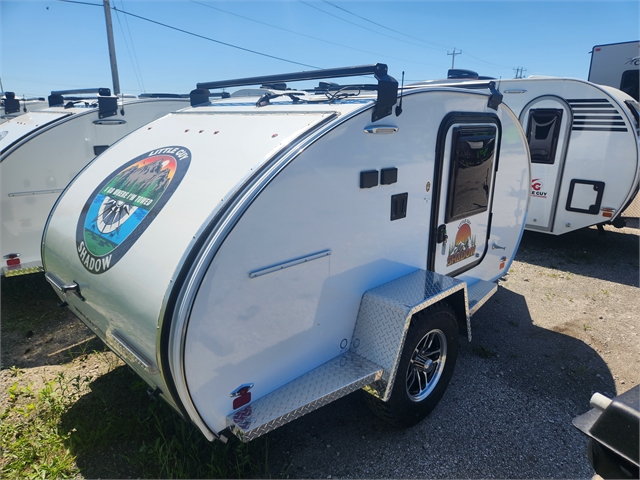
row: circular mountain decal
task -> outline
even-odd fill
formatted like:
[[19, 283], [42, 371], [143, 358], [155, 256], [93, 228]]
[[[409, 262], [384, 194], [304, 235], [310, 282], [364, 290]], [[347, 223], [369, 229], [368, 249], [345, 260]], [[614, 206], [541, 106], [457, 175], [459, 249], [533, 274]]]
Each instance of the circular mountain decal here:
[[78, 255], [85, 269], [94, 274], [101, 274], [113, 267], [138, 239], [165, 205], [181, 182], [189, 167], [191, 154], [187, 148], [179, 146], [169, 146], [147, 152], [128, 162], [105, 179], [94, 191], [82, 209], [76, 232], [76, 241]]

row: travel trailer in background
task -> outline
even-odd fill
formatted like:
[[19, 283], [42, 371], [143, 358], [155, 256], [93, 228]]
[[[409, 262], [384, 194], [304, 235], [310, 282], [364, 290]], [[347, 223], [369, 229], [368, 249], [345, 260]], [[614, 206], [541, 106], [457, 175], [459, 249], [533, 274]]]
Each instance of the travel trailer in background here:
[[631, 96], [637, 101], [639, 100], [639, 88], [640, 80], [639, 76], [640, 68], [640, 41], [632, 41], [612, 44], [598, 45], [593, 47], [588, 79], [591, 82], [602, 85], [607, 85], [619, 89]]
[[[168, 115], [127, 136], [89, 164], [69, 185], [51, 212], [43, 238], [43, 261], [47, 278], [65, 304], [149, 384], [152, 395], [161, 397], [200, 429], [208, 439], [225, 438], [227, 428], [246, 442], [362, 387], [373, 409], [397, 426], [413, 425], [430, 412], [444, 393], [456, 362], [459, 333], [471, 333], [470, 318], [494, 292], [516, 254], [524, 227], [531, 181], [527, 141], [519, 122], [492, 85], [476, 90], [445, 87], [413, 89], [398, 98], [398, 85], [382, 63], [375, 65], [204, 83], [192, 92], [192, 107]], [[284, 82], [372, 75], [378, 80], [376, 84], [339, 85], [325, 81], [312, 91], [289, 90]], [[228, 98], [209, 102], [209, 90], [253, 85]]]
[[67, 184], [89, 161], [123, 136], [171, 111], [189, 106], [187, 98], [120, 98], [110, 95], [109, 89], [84, 89], [80, 90], [52, 92], [48, 99], [51, 107], [37, 111], [25, 113], [0, 125], [0, 204], [1, 210], [0, 245], [3, 258], [2, 273], [7, 276], [41, 271], [41, 248], [42, 232], [49, 213], [57, 198]]
[[[589, 81], [618, 88], [639, 101], [640, 71], [640, 41], [632, 41], [594, 46], [592, 50], [592, 56], [589, 74]], [[640, 217], [640, 197], [639, 194], [625, 209], [622, 215], [630, 217]]]
[[[499, 91], [505, 96], [503, 100], [517, 115], [527, 137], [531, 155], [532, 180], [526, 229], [558, 235], [586, 227], [608, 223], [618, 226], [624, 225], [621, 214], [638, 192], [640, 177], [638, 101], [617, 89], [577, 79], [546, 77], [532, 77], [524, 79], [502, 80], [498, 82]], [[410, 88], [428, 85], [458, 85], [470, 88], [482, 87], [486, 82], [459, 80], [432, 81], [411, 85]]]

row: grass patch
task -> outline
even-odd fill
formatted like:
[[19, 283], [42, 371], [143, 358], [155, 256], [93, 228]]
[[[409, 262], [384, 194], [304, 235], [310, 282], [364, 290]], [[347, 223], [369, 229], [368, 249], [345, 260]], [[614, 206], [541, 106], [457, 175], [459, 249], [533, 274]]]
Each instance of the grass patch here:
[[79, 471], [75, 463], [75, 458], [68, 445], [71, 432], [66, 432], [60, 429], [60, 417], [75, 400], [77, 393], [69, 389], [80, 387], [80, 378], [68, 383], [62, 376], [45, 384], [44, 388], [36, 392], [31, 384], [20, 387], [17, 381], [7, 390], [9, 405], [0, 415], [0, 434], [2, 446], [1, 474], [3, 478], [64, 478], [78, 475]]
[[[70, 378], [61, 373], [38, 390], [32, 384], [20, 385], [20, 369], [11, 370], [17, 381], [7, 390], [8, 406], [0, 413], [2, 452], [0, 475], [4, 478], [233, 478], [259, 477], [269, 476], [268, 439], [263, 437], [247, 444], [240, 443], [233, 435], [227, 444], [207, 441], [198, 429], [183, 419], [163, 401], [151, 401], [146, 391], [148, 387], [128, 367], [121, 366], [95, 379], [87, 375]], [[99, 353], [93, 355], [112, 355]]]

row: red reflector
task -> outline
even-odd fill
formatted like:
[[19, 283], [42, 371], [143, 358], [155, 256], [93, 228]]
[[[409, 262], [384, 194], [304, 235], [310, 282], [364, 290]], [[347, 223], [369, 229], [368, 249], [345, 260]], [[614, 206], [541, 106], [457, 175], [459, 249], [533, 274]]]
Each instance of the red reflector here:
[[233, 400], [233, 408], [234, 410], [239, 408], [251, 402], [251, 392], [247, 392], [237, 397]]
[[610, 212], [606, 212], [605, 210], [602, 215], [604, 217], [608, 217], [610, 218], [614, 215]]
[[595, 51], [601, 51], [601, 48], [596, 48]]
[[20, 264], [20, 258], [14, 258], [12, 259], [8, 259], [6, 262], [7, 266], [21, 265]]

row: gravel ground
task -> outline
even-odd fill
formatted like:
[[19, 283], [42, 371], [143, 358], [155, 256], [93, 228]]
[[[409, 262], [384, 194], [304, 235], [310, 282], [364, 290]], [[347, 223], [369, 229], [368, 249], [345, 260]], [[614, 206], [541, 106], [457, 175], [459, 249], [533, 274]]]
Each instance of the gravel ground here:
[[[400, 430], [389, 427], [366, 408], [358, 391], [268, 434], [270, 473], [292, 478], [592, 478], [594, 474], [586, 457], [586, 438], [571, 425], [572, 418], [589, 410], [589, 398], [596, 391], [612, 397], [640, 383], [640, 307], [638, 258], [640, 231], [636, 218], [624, 230], [607, 227], [605, 236], [593, 228], [558, 237], [526, 232], [515, 261], [496, 293], [472, 319], [473, 342], [460, 338], [461, 348], [451, 384], [439, 405], [425, 420], [410, 429]], [[90, 371], [97, 382], [107, 377], [104, 359], [90, 354], [80, 361], [68, 361], [71, 347], [93, 350], [96, 341], [77, 319], [43, 300], [51, 293], [44, 279], [35, 275], [28, 278], [2, 279], [3, 312], [17, 312], [19, 308], [37, 310], [40, 320], [2, 330], [2, 368], [0, 382], [3, 392], [12, 381], [9, 366], [23, 368], [24, 381], [42, 381], [61, 371]]]
[[589, 398], [596, 391], [612, 397], [640, 383], [640, 308], [638, 255], [640, 231], [636, 220], [628, 223], [633, 227], [619, 230], [608, 227], [604, 237], [594, 228], [559, 237], [526, 232], [517, 257], [495, 296], [472, 318], [473, 340], [471, 344], [461, 337], [461, 348], [452, 382], [437, 408], [421, 424], [406, 430], [391, 429], [367, 410], [357, 392], [273, 432], [269, 441], [273, 472], [282, 469], [292, 478], [590, 478], [595, 475], [586, 458], [586, 438], [571, 425], [572, 418], [590, 409]]

